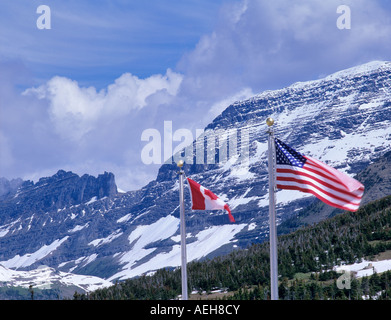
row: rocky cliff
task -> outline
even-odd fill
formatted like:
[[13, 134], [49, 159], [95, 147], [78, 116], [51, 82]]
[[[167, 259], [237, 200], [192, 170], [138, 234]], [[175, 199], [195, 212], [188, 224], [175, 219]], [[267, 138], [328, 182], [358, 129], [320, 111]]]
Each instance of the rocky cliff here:
[[[296, 84], [280, 90], [264, 92], [250, 99], [232, 104], [206, 128], [205, 132], [189, 147], [196, 150], [197, 144], [203, 145], [204, 163], [187, 163], [184, 168], [187, 175], [227, 201], [236, 220], [232, 225], [224, 212], [191, 211], [189, 191], [185, 190], [188, 255], [189, 261], [227, 252], [268, 238], [268, 195], [266, 118], [270, 116], [276, 120], [276, 136], [300, 152], [312, 156], [353, 176], [365, 169], [371, 163], [391, 150], [391, 62], [372, 62], [367, 64], [339, 72], [322, 79]], [[0, 264], [8, 268], [22, 270], [35, 269], [43, 264], [60, 271], [98, 276], [112, 281], [136, 276], [164, 267], [176, 267], [180, 265], [179, 211], [178, 200], [178, 169], [174, 163], [162, 166], [156, 179], [141, 189], [126, 193], [117, 193], [113, 175], [106, 173], [96, 178], [87, 175], [80, 177], [73, 173], [60, 170], [54, 176], [41, 179], [35, 183], [27, 181], [12, 189], [3, 179], [3, 198], [0, 202]], [[315, 197], [297, 192], [284, 190], [277, 193], [278, 224], [282, 223], [313, 203]], [[236, 144], [224, 144], [224, 136], [237, 133]], [[211, 131], [215, 138], [215, 148], [208, 150], [207, 137]], [[214, 163], [208, 163], [207, 159], [214, 159]], [[232, 156], [224, 158], [230, 151]]]

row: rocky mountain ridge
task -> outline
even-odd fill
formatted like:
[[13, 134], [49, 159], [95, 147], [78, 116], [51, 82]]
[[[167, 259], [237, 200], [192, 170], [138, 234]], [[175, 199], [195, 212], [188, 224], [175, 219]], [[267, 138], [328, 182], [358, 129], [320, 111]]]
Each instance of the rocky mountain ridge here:
[[[231, 225], [225, 212], [191, 211], [189, 191], [185, 190], [187, 227], [188, 261], [219, 255], [255, 242], [261, 242], [268, 238], [268, 193], [266, 117], [275, 118], [276, 136], [297, 150], [327, 163], [353, 176], [363, 170], [373, 161], [391, 150], [391, 62], [372, 62], [318, 80], [294, 84], [287, 88], [262, 93], [250, 99], [232, 104], [206, 128], [205, 132], [189, 148], [196, 149], [197, 142], [205, 145], [205, 158], [208, 150], [206, 132], [213, 132], [215, 137], [214, 164], [185, 164], [186, 175], [211, 190], [229, 204], [236, 221]], [[37, 183], [23, 182], [21, 186], [12, 188], [9, 181], [0, 201], [0, 248], [0, 264], [9, 269], [33, 270], [44, 264], [58, 271], [97, 276], [110, 281], [121, 280], [150, 272], [163, 267], [176, 267], [180, 265], [179, 211], [178, 196], [178, 169], [174, 163], [162, 165], [156, 179], [139, 190], [123, 193], [117, 193], [113, 174], [107, 173], [96, 178], [86, 175], [81, 177], [61, 170], [54, 176], [40, 179]], [[281, 223], [314, 202], [314, 197], [298, 192], [284, 190], [277, 193], [277, 207], [278, 223]], [[218, 139], [231, 131], [237, 132], [237, 143], [233, 157], [224, 158], [222, 153], [230, 149]]]

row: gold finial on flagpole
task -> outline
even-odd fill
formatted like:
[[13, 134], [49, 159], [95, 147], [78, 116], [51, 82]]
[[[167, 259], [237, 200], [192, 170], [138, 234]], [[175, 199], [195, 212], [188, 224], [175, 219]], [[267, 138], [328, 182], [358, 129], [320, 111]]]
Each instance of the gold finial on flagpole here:
[[269, 116], [266, 120], [266, 124], [270, 127], [274, 125], [274, 119], [270, 117]]
[[184, 162], [185, 161], [182, 160], [178, 161], [177, 166], [180, 168], [182, 168], [184, 164]]

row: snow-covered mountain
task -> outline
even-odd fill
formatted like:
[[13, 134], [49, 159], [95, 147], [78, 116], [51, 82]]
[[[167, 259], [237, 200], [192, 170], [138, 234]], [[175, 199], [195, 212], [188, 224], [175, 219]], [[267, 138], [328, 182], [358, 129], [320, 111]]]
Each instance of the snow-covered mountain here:
[[[373, 160], [391, 149], [391, 62], [376, 61], [333, 74], [323, 79], [295, 84], [280, 90], [264, 92], [250, 99], [232, 104], [206, 128], [205, 132], [189, 147], [206, 155], [205, 164], [195, 163], [183, 166], [186, 174], [228, 202], [237, 223], [231, 224], [224, 212], [191, 212], [189, 190], [185, 190], [187, 222], [187, 247], [188, 261], [221, 254], [252, 243], [263, 241], [268, 235], [268, 195], [266, 118], [270, 116], [275, 119], [276, 135], [300, 152], [314, 157], [352, 175], [362, 170]], [[164, 267], [176, 267], [180, 265], [179, 211], [178, 194], [178, 169], [174, 163], [162, 165], [156, 179], [140, 190], [118, 194], [113, 175], [107, 172], [97, 178], [86, 175], [80, 177], [70, 172], [60, 171], [52, 177], [43, 178], [36, 183], [17, 180], [10, 181], [0, 180], [0, 265], [11, 270], [26, 271], [45, 265], [59, 272], [96, 276], [113, 282], [146, 273]], [[277, 193], [278, 221], [283, 221], [312, 202], [314, 197], [297, 192], [284, 190]], [[237, 144], [223, 143], [232, 134], [236, 135]], [[208, 144], [211, 135], [216, 139], [214, 144]], [[225, 159], [223, 153], [233, 155]]]
[[80, 292], [88, 292], [112, 285], [112, 283], [106, 280], [97, 277], [85, 275], [79, 275], [58, 271], [53, 268], [42, 266], [36, 269], [28, 271], [22, 271], [10, 269], [0, 265], [0, 286], [9, 286], [27, 288], [31, 286], [34, 289], [39, 289], [44, 290], [46, 289], [70, 287], [75, 290]]

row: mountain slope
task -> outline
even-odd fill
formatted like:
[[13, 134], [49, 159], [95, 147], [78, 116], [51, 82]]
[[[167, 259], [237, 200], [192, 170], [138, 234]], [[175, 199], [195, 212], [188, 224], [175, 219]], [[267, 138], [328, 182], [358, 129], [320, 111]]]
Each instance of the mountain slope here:
[[[188, 157], [184, 169], [186, 174], [227, 201], [236, 220], [232, 225], [224, 212], [191, 211], [189, 190], [185, 190], [188, 255], [189, 261], [222, 254], [268, 238], [268, 195], [266, 118], [272, 116], [276, 121], [276, 136], [304, 154], [312, 156], [354, 176], [377, 158], [391, 150], [391, 62], [372, 62], [365, 65], [343, 71], [319, 80], [295, 84], [280, 90], [264, 92], [251, 99], [232, 104], [206, 128], [205, 132], [187, 150], [202, 150], [194, 154], [196, 162], [192, 164]], [[20, 186], [11, 188], [6, 182], [0, 206], [0, 264], [8, 268], [30, 270], [46, 265], [58, 271], [97, 276], [111, 281], [122, 280], [162, 268], [180, 266], [179, 250], [180, 244], [179, 229], [178, 168], [174, 163], [162, 165], [156, 179], [141, 189], [125, 193], [117, 193], [113, 174], [107, 173], [96, 178], [87, 175], [80, 177], [70, 172], [60, 171], [52, 177], [42, 178], [38, 183], [24, 182]], [[277, 214], [279, 224], [314, 202], [314, 198], [306, 194], [287, 190], [277, 192]], [[202, 155], [205, 163], [199, 163]]]
[[363, 182], [365, 187], [367, 191], [364, 195], [362, 201], [364, 205], [369, 202], [383, 197], [391, 194], [391, 152], [388, 152], [375, 161], [366, 169], [357, 175], [357, 179]]
[[37, 269], [29, 271], [19, 271], [6, 268], [0, 265], [0, 288], [5, 284], [7, 286], [37, 289], [44, 290], [48, 290], [50, 289], [55, 290], [63, 296], [66, 291], [69, 299], [76, 289], [79, 292], [90, 292], [97, 289], [106, 287], [112, 285], [109, 281], [99, 278], [91, 276], [79, 275], [57, 271], [52, 268], [42, 266]]
[[[371, 262], [383, 272], [391, 269], [391, 260], [381, 259], [381, 254], [391, 250], [391, 195], [370, 203], [355, 212], [348, 212], [296, 231], [278, 238], [279, 284], [280, 299], [347, 299], [348, 295], [353, 299], [361, 299], [365, 295], [377, 298], [381, 289], [390, 292], [389, 281], [391, 272], [380, 282], [379, 280], [358, 282], [357, 278], [374, 274], [373, 268], [367, 268]], [[216, 290], [237, 291], [236, 299], [265, 299], [270, 296], [269, 257], [269, 244], [266, 242], [261, 244], [255, 244], [245, 249], [240, 249], [225, 255], [210, 260], [188, 263], [189, 290], [195, 292]], [[126, 280], [118, 285], [98, 290], [90, 294], [90, 298], [99, 300], [113, 297], [125, 299], [176, 299], [181, 291], [181, 281], [180, 270], [169, 270], [161, 269], [152, 276]], [[335, 271], [350, 267], [354, 272], [351, 276], [352, 290], [342, 290], [338, 288], [335, 281], [342, 275]], [[262, 291], [257, 297], [249, 297], [242, 293], [253, 287]], [[297, 279], [305, 273], [307, 278], [308, 288], [304, 282]], [[372, 286], [378, 288], [378, 290], [372, 290]], [[378, 259], [383, 261], [374, 262]]]

